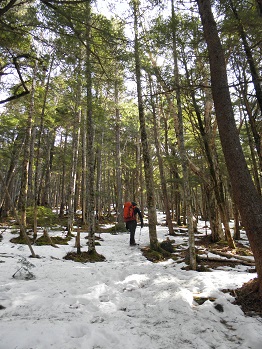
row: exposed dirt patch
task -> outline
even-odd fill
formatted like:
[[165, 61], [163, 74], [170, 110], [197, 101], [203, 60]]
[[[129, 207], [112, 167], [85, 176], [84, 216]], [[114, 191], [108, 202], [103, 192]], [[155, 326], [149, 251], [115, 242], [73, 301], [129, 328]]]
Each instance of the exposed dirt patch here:
[[255, 278], [244, 284], [242, 287], [232, 291], [232, 289], [230, 292], [236, 299], [234, 303], [235, 304], [239, 305], [243, 311], [246, 315], [251, 316], [255, 315], [262, 316], [262, 300], [258, 292], [258, 282], [256, 278]]

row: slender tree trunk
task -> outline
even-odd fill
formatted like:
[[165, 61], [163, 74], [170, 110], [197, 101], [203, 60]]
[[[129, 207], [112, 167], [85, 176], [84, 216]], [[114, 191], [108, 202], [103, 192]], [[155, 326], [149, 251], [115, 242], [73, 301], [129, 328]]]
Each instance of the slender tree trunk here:
[[[73, 128], [72, 145], [72, 154], [70, 172], [69, 190], [68, 195], [68, 218], [67, 231], [69, 236], [71, 235], [73, 228], [75, 209], [74, 203], [76, 187], [76, 178], [78, 158], [79, 147], [80, 133], [81, 111], [79, 104], [79, 100], [78, 100], [75, 107], [75, 113], [74, 117], [75, 119], [73, 123], [74, 124]], [[80, 91], [78, 91], [78, 98], [80, 98]]]
[[91, 5], [89, 0], [86, 4], [86, 15], [87, 19], [86, 28], [86, 71], [87, 93], [87, 165], [88, 163], [87, 169], [88, 173], [87, 174], [87, 219], [89, 232], [88, 237], [88, 249], [89, 253], [95, 253], [95, 212], [94, 214], [95, 206], [95, 194], [94, 189], [95, 167], [94, 144], [94, 124], [93, 120], [92, 97], [92, 82], [91, 59], [91, 49], [90, 44], [91, 28], [91, 24], [90, 20], [91, 16]]
[[217, 242], [224, 238], [223, 230], [222, 229], [220, 216], [218, 206], [215, 198], [209, 187], [205, 186], [205, 193], [207, 197], [207, 203], [208, 217], [210, 222], [211, 234], [211, 241], [213, 242]]
[[[5, 185], [7, 189], [7, 191], [2, 191], [1, 193], [0, 208], [0, 217], [4, 217], [8, 216], [9, 210], [13, 207], [11, 202], [9, 200], [9, 196], [11, 197], [10, 192], [12, 187], [13, 177], [23, 148], [24, 140], [24, 136], [23, 132], [19, 132], [14, 142], [12, 149], [10, 153], [10, 161], [9, 168], [6, 175], [5, 180]], [[12, 202], [14, 201], [12, 197]], [[7, 194], [8, 191], [9, 195]]]
[[46, 157], [45, 161], [46, 161], [44, 168], [45, 168], [44, 179], [44, 185], [42, 193], [41, 204], [42, 205], [46, 207], [51, 207], [50, 200], [51, 185], [50, 184], [51, 175], [53, 160], [54, 147], [55, 139], [55, 130], [47, 130], [46, 135], [46, 145], [47, 149], [46, 153]]
[[[250, 151], [252, 163], [253, 165], [253, 174], [254, 180], [258, 193], [262, 194], [261, 193], [261, 188], [260, 177], [258, 167], [256, 160], [255, 150], [254, 149], [254, 143], [250, 133], [249, 126], [245, 116], [244, 115], [244, 120], [247, 134]], [[262, 165], [262, 161], [260, 161], [258, 162]], [[262, 172], [262, 166], [261, 169], [260, 169]], [[260, 157], [261, 159], [261, 156]]]
[[191, 198], [189, 180], [188, 168], [187, 155], [185, 147], [184, 137], [183, 122], [182, 109], [179, 77], [176, 39], [177, 41], [174, 6], [173, 0], [171, 0], [172, 4], [172, 27], [173, 47], [174, 69], [175, 84], [176, 92], [177, 114], [172, 106], [175, 124], [175, 128], [182, 165], [183, 180], [184, 194], [184, 199], [186, 210], [187, 216], [187, 220], [189, 239], [189, 249], [190, 265], [191, 269], [196, 270], [196, 257], [195, 244], [193, 222], [193, 215], [191, 203]]
[[[60, 187], [61, 195], [60, 204], [59, 217], [62, 218], [64, 217], [64, 211], [66, 206], [65, 189], [66, 171], [66, 161], [65, 161], [67, 153], [67, 138], [68, 136], [67, 129], [64, 131], [66, 132], [65, 135], [63, 151], [62, 164], [61, 182]], [[62, 139], [63, 135], [61, 135], [61, 146], [62, 144]]]
[[[32, 130], [33, 120], [34, 108], [34, 104], [35, 88], [36, 82], [37, 62], [35, 62], [34, 73], [32, 84], [32, 88], [30, 101], [29, 112], [26, 126], [25, 135], [24, 151], [22, 168], [21, 183], [21, 187], [19, 201], [19, 207], [21, 211], [21, 224], [26, 231], [26, 210], [27, 204], [28, 186], [29, 170], [30, 150]], [[20, 230], [21, 237], [25, 234]]]
[[158, 244], [156, 228], [157, 220], [155, 202], [154, 186], [152, 165], [147, 136], [145, 121], [144, 109], [142, 96], [141, 73], [141, 66], [139, 49], [138, 18], [139, 7], [138, 0], [133, 0], [134, 18], [135, 45], [135, 66], [137, 87], [138, 107], [140, 125], [140, 129], [142, 146], [144, 166], [146, 187], [147, 195], [148, 219], [149, 223], [149, 229], [150, 247], [155, 250], [158, 249]]
[[228, 84], [224, 52], [218, 35], [218, 31], [216, 25], [212, 12], [210, 0], [197, 0], [205, 37], [208, 47], [211, 76], [211, 83], [220, 137], [221, 142], [230, 179], [235, 203], [238, 208], [254, 255], [258, 277], [258, 285], [260, 294], [262, 298], [262, 199], [256, 189], [249, 172], [241, 145], [237, 128], [235, 122], [233, 109]]
[[54, 56], [53, 54], [52, 58], [47, 77], [47, 80], [45, 86], [44, 96], [41, 114], [39, 132], [36, 153], [35, 168], [34, 175], [35, 173], [34, 182], [33, 200], [34, 210], [34, 225], [33, 229], [34, 233], [34, 239], [38, 238], [37, 237], [37, 218], [38, 208], [37, 210], [38, 204], [38, 194], [40, 185], [39, 184], [40, 171], [42, 164], [42, 159], [40, 156], [40, 151], [43, 137], [44, 125], [44, 118], [46, 110], [47, 98], [49, 90], [50, 84], [50, 79], [54, 61]]
[[35, 153], [36, 130], [36, 128], [35, 124], [32, 128], [30, 144], [30, 155], [28, 169], [28, 185], [27, 204], [28, 206], [33, 207], [34, 205], [34, 187], [33, 174], [35, 165], [34, 160], [36, 158]]
[[236, 240], [240, 240], [241, 237], [240, 232], [240, 225], [239, 216], [239, 212], [235, 204], [233, 202], [233, 206], [234, 222], [234, 239]]
[[[181, 182], [182, 182], [178, 171], [177, 164], [173, 161], [171, 161], [170, 166], [171, 177], [173, 185], [174, 204], [175, 214], [173, 218], [174, 218], [178, 226], [182, 226], [181, 219], [181, 192], [180, 188], [181, 186]], [[175, 146], [172, 144], [170, 144], [171, 155], [173, 159], [177, 157], [177, 152]], [[164, 90], [166, 89], [162, 86]]]
[[158, 164], [160, 176], [161, 188], [162, 190], [163, 200], [166, 216], [166, 222], [169, 230], [169, 234], [173, 236], [174, 232], [173, 226], [168, 197], [166, 181], [165, 176], [163, 163], [162, 156], [160, 150], [159, 138], [159, 134], [158, 130], [160, 129], [160, 124], [159, 117], [156, 110], [155, 101], [153, 100], [152, 81], [149, 77], [150, 92], [151, 98], [151, 104], [153, 117], [154, 133], [154, 139], [156, 151], [156, 155], [158, 160]]
[[99, 220], [102, 214], [101, 194], [101, 190], [102, 172], [102, 153], [104, 138], [104, 131], [103, 130], [100, 137], [102, 138], [97, 147], [96, 154], [97, 173], [96, 174], [96, 205], [95, 203], [96, 211], [96, 218], [99, 222]]
[[82, 224], [85, 226], [87, 223], [87, 112], [83, 112], [82, 119], [82, 130], [81, 128], [82, 134], [82, 168], [81, 179], [82, 177], [81, 183], [81, 187], [82, 207]]
[[139, 180], [139, 192], [140, 204], [142, 216], [144, 216], [145, 199], [144, 196], [144, 184], [143, 167], [143, 163], [141, 155], [141, 143], [138, 148], [137, 146], [138, 153], [139, 151], [138, 157], [139, 155], [139, 165], [138, 163], [139, 168], [139, 172], [138, 176]]
[[117, 196], [117, 208], [116, 206], [117, 214], [117, 219], [119, 225], [120, 223], [120, 226], [124, 227], [123, 210], [123, 206], [122, 185], [122, 177], [121, 156], [120, 138], [121, 128], [121, 121], [119, 107], [119, 96], [118, 85], [116, 81], [115, 84], [115, 103], [116, 107], [115, 111], [116, 123], [115, 127], [116, 133], [116, 174]]

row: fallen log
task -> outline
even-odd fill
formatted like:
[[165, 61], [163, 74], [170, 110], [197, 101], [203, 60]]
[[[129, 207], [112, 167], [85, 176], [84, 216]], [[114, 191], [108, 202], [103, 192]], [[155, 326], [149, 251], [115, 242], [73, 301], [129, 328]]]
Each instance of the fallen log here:
[[228, 258], [229, 259], [233, 258], [231, 257], [227, 257], [227, 259], [222, 259], [223, 258], [215, 257], [211, 257], [207, 255], [198, 255], [198, 258], [201, 260], [209, 261], [220, 262], [229, 262], [243, 265], [248, 266], [255, 266], [255, 263], [251, 261], [247, 262], [249, 261], [242, 260], [234, 257], [235, 259], [236, 260], [227, 261]]
[[209, 252], [223, 256], [227, 258], [234, 258], [248, 262], [255, 263], [254, 259], [251, 259], [243, 256], [237, 255], [235, 255], [231, 253], [225, 252], [214, 250], [210, 250]]

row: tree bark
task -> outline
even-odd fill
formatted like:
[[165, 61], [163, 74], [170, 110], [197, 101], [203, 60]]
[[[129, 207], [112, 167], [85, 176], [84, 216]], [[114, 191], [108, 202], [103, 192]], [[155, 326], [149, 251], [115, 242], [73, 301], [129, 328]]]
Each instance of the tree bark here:
[[[60, 178], [60, 204], [59, 217], [62, 218], [64, 217], [64, 211], [66, 206], [65, 189], [66, 171], [66, 161], [65, 161], [67, 153], [67, 145], [68, 133], [66, 128], [65, 132], [64, 141], [63, 153], [62, 160], [62, 172]], [[62, 146], [62, 140], [63, 136], [61, 133], [61, 138], [60, 142]]]
[[150, 247], [155, 250], [159, 248], [158, 244], [156, 228], [157, 220], [155, 202], [153, 171], [147, 136], [145, 121], [144, 109], [142, 96], [141, 73], [141, 66], [139, 48], [138, 20], [138, 13], [139, 9], [138, 0], [133, 0], [134, 18], [135, 45], [135, 68], [137, 83], [137, 89], [138, 107], [140, 127], [141, 139], [142, 146], [144, 167], [145, 175], [145, 179], [147, 195], [148, 218], [149, 224], [149, 229]]
[[44, 125], [44, 118], [46, 110], [48, 91], [49, 93], [50, 83], [51, 74], [52, 70], [54, 61], [54, 56], [53, 54], [51, 61], [48, 72], [47, 79], [45, 86], [43, 101], [43, 103], [41, 111], [40, 122], [36, 153], [35, 169], [34, 180], [33, 201], [34, 209], [34, 225], [33, 229], [34, 233], [34, 241], [37, 237], [37, 217], [39, 200], [38, 199], [39, 188], [40, 171], [42, 166], [43, 160], [40, 156], [43, 137]]
[[124, 227], [123, 208], [122, 186], [122, 177], [121, 156], [120, 138], [121, 128], [121, 123], [119, 105], [119, 97], [118, 84], [116, 80], [115, 85], [115, 103], [116, 107], [115, 110], [116, 124], [115, 128], [116, 132], [116, 177], [117, 203], [116, 207], [117, 213], [117, 221], [120, 226]]
[[14, 200], [12, 197], [12, 202], [10, 202], [9, 197], [10, 196], [11, 198], [11, 194], [10, 194], [13, 183], [13, 179], [16, 167], [18, 166], [20, 155], [22, 152], [24, 141], [25, 136], [23, 132], [20, 131], [17, 136], [13, 144], [12, 148], [10, 152], [10, 161], [9, 168], [6, 174], [5, 179], [5, 185], [6, 187], [9, 194], [8, 196], [6, 191], [2, 191], [1, 193], [0, 208], [0, 217], [7, 217], [10, 209], [13, 207], [12, 203]]
[[87, 220], [89, 233], [88, 236], [88, 253], [95, 253], [95, 195], [94, 189], [95, 169], [94, 142], [94, 124], [93, 119], [92, 96], [92, 82], [91, 59], [91, 48], [90, 44], [91, 30], [91, 5], [89, 0], [86, 4], [86, 15], [87, 19], [86, 28], [86, 72], [87, 94], [87, 166]]
[[81, 191], [82, 201], [81, 199], [82, 205], [82, 224], [85, 225], [87, 224], [87, 113], [83, 112], [82, 117], [82, 125], [81, 129], [82, 133], [81, 137], [82, 141], [82, 161], [81, 186]]
[[[33, 121], [34, 107], [35, 85], [36, 84], [37, 62], [35, 62], [33, 78], [32, 83], [32, 88], [28, 115], [25, 133], [24, 153], [23, 158], [22, 171], [21, 182], [21, 186], [19, 200], [19, 207], [21, 211], [21, 223], [26, 231], [26, 209], [27, 205], [28, 187], [29, 169], [30, 151], [32, 132]], [[23, 236], [23, 232], [21, 229], [20, 232], [21, 237]]]
[[166, 217], [166, 222], [168, 227], [169, 233], [169, 235], [173, 235], [174, 231], [173, 226], [168, 197], [167, 188], [164, 170], [163, 162], [160, 150], [159, 136], [159, 132], [157, 131], [161, 128], [160, 127], [159, 117], [156, 110], [155, 102], [153, 99], [152, 83], [152, 79], [149, 77], [150, 92], [151, 98], [151, 104], [153, 117], [154, 133], [154, 139], [156, 151], [156, 155], [158, 160], [158, 164], [160, 176], [160, 180], [162, 192], [164, 206]]
[[175, 19], [174, 4], [173, 0], [171, 0], [172, 6], [171, 10], [172, 12], [172, 34], [173, 48], [174, 70], [174, 76], [176, 93], [177, 113], [175, 110], [173, 105], [169, 97], [169, 102], [174, 119], [174, 123], [176, 135], [178, 143], [178, 147], [181, 160], [183, 179], [184, 205], [185, 204], [186, 213], [183, 218], [186, 219], [188, 227], [189, 241], [189, 251], [190, 267], [192, 270], [196, 270], [196, 260], [195, 241], [194, 236], [193, 215], [191, 201], [191, 197], [189, 180], [188, 167], [187, 157], [184, 138], [184, 133], [183, 120], [181, 98], [179, 76], [178, 64], [177, 51], [177, 33]]
[[[80, 136], [81, 109], [80, 110], [79, 100], [76, 102], [73, 125], [72, 145], [72, 149], [70, 175], [69, 185], [68, 200], [68, 219], [67, 228], [68, 236], [70, 236], [72, 232], [73, 228], [75, 209], [74, 201], [75, 197], [76, 187], [77, 165], [78, 161], [79, 146]], [[77, 98], [80, 98], [80, 83], [78, 83], [79, 89]]]

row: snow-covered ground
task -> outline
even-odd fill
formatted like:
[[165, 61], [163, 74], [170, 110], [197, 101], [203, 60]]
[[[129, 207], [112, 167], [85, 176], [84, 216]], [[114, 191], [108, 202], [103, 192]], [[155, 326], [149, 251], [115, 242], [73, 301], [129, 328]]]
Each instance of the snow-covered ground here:
[[[237, 288], [257, 275], [248, 272], [244, 266], [231, 269], [206, 272], [182, 271], [183, 263], [178, 264], [172, 260], [155, 264], [150, 262], [143, 257], [139, 248], [149, 244], [148, 227], [142, 230], [139, 247], [129, 247], [129, 236], [126, 232], [113, 235], [106, 233], [101, 234], [101, 246], [97, 246], [97, 252], [107, 257], [105, 262], [83, 264], [63, 259], [67, 252], [75, 251], [73, 239], [68, 246], [60, 245], [58, 249], [50, 246], [32, 246], [41, 259], [29, 259], [30, 252], [26, 245], [15, 245], [10, 242], [11, 234], [8, 230], [3, 233], [3, 239], [0, 243], [0, 314], [0, 349], [171, 349], [262, 349], [262, 318], [245, 316], [239, 306], [232, 304], [234, 298], [220, 290]], [[215, 301], [207, 301], [199, 306], [193, 299], [197, 297], [215, 297]], [[167, 227], [157, 227], [159, 241], [166, 239]], [[24, 280], [17, 271], [22, 267], [23, 274], [30, 272], [36, 277], [30, 280]], [[81, 233], [83, 251], [86, 250], [86, 234]], [[176, 243], [180, 243], [186, 237], [176, 238]], [[214, 307], [218, 304], [222, 306], [221, 312]], [[139, 226], [136, 235], [139, 240]], [[16, 278], [12, 277], [16, 272]]]

